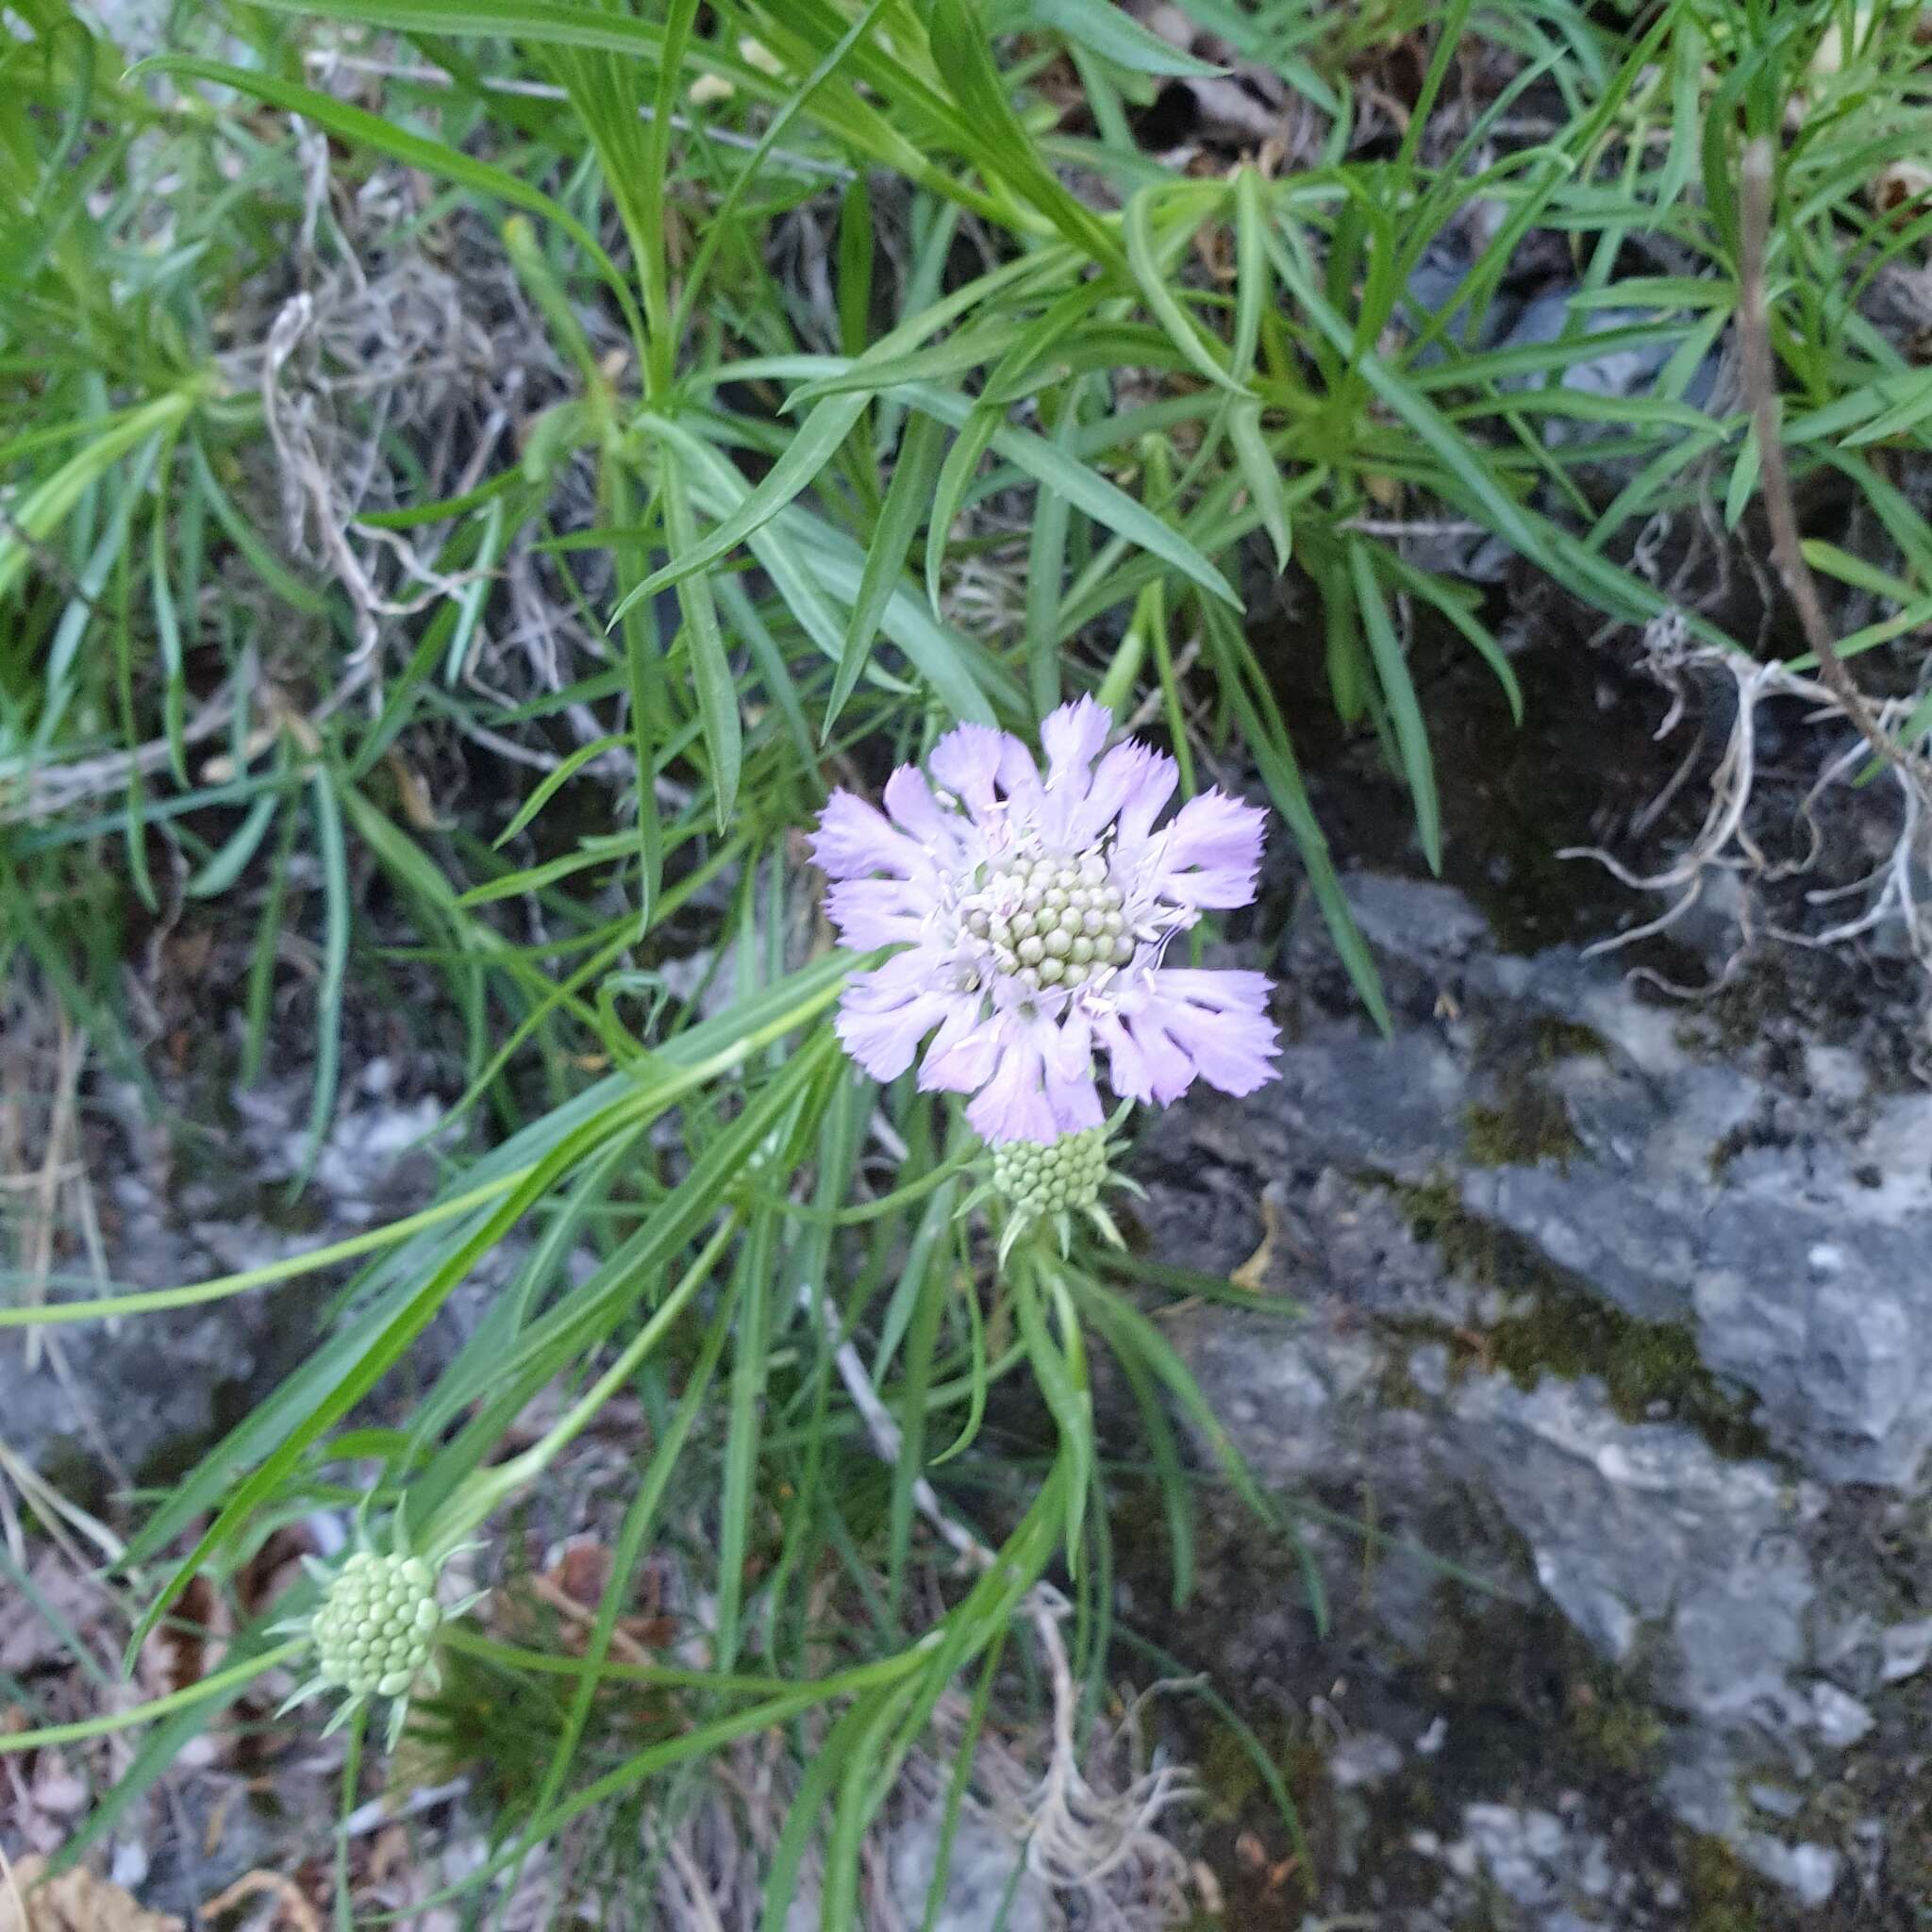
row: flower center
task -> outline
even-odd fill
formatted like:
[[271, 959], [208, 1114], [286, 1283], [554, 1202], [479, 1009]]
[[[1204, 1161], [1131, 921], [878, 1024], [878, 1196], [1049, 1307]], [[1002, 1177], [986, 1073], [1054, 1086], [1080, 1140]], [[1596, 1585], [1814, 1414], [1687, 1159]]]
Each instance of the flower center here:
[[1136, 951], [1121, 891], [1111, 881], [1107, 858], [1097, 851], [1076, 858], [1008, 855], [979, 868], [958, 908], [963, 928], [985, 944], [987, 968], [1031, 990], [1077, 988], [1103, 972], [1126, 963]]

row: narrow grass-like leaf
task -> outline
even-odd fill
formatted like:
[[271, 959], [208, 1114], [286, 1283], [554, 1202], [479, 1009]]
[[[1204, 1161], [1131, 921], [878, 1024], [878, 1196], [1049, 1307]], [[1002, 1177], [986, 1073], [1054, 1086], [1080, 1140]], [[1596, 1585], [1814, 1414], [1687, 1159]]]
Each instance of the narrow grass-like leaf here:
[[1385, 1034], [1392, 1034], [1392, 1022], [1374, 962], [1349, 908], [1325, 839], [1313, 811], [1286, 727], [1264, 683], [1255, 675], [1245, 641], [1227, 619], [1211, 609], [1206, 613], [1206, 640], [1222, 671], [1225, 691], [1267, 790], [1297, 841], [1312, 890], [1341, 958], [1369, 1012]]
[[[868, 397], [841, 395], [818, 404], [791, 439], [777, 462], [728, 517], [627, 593], [613, 614], [620, 616], [637, 599], [656, 593], [710, 567], [756, 533], [801, 492], [824, 467], [864, 411]], [[662, 438], [666, 427], [662, 419], [647, 413], [640, 419], [640, 427]]]
[[316, 1042], [305, 1155], [291, 1191], [300, 1191], [320, 1157], [334, 1115], [340, 1063], [341, 1028], [352, 913], [341, 814], [330, 771], [319, 765], [310, 775], [310, 788], [323, 886], [325, 933], [321, 974], [317, 992]]
[[[1224, 603], [1239, 610], [1241, 602], [1220, 570], [1174, 527], [1091, 468], [1080, 455], [1061, 450], [1036, 433], [1009, 425], [993, 428], [988, 441], [992, 451], [1045, 487], [1058, 490], [1073, 505], [1130, 543], [1161, 559]], [[899, 391], [913, 406], [957, 426], [966, 425], [974, 410], [969, 401], [914, 384]]]
[[941, 609], [944, 560], [952, 531], [973, 480], [998, 428], [998, 419], [990, 408], [976, 407], [967, 413], [939, 472], [927, 528], [924, 562], [924, 576], [927, 600], [935, 613]]
[[1054, 28], [1081, 46], [1130, 71], [1168, 76], [1216, 77], [1226, 71], [1193, 57], [1156, 34], [1108, 0], [1032, 0], [1029, 10], [1035, 24]]
[[1258, 511], [1274, 550], [1277, 570], [1285, 573], [1291, 556], [1291, 530], [1280, 467], [1261, 433], [1259, 403], [1250, 401], [1235, 405], [1228, 414], [1228, 436], [1250, 497]]
[[[1037, 503], [1028, 546], [1025, 597], [1025, 637], [1029, 691], [1036, 718], [1043, 719], [1059, 701], [1061, 685], [1059, 662], [1059, 608], [1066, 557], [1069, 516], [1068, 501], [1059, 491], [1042, 487]], [[1077, 386], [1065, 393], [1056, 441], [1064, 455], [1076, 421]]]
[[[699, 572], [678, 576], [677, 592], [684, 617], [684, 635], [704, 732], [718, 831], [728, 830], [736, 805], [742, 762], [742, 730], [736, 690], [708, 576]], [[661, 487], [667, 535], [675, 556], [697, 548], [696, 527], [675, 450], [667, 448], [662, 456]], [[648, 584], [630, 594], [641, 597]]]
[[825, 705], [820, 741], [829, 741], [832, 728], [866, 665], [887, 605], [900, 582], [914, 536], [931, 508], [944, 443], [941, 428], [931, 417], [914, 413], [906, 423], [896, 462], [876, 525], [867, 548], [865, 564], [834, 681]]
[[1348, 556], [1350, 576], [1380, 687], [1393, 724], [1404, 773], [1414, 806], [1418, 832], [1426, 860], [1434, 873], [1441, 870], [1441, 816], [1426, 727], [1400, 639], [1396, 635], [1367, 543], [1357, 540], [1350, 541]]
[[993, 64], [984, 29], [969, 0], [936, 0], [928, 22], [934, 58], [985, 152], [995, 157], [1003, 184], [1024, 197], [1074, 245], [1105, 266], [1124, 275], [1127, 262], [1110, 229], [1043, 163], [1036, 144], [1009, 104], [1007, 84]]
[[[1154, 236], [1152, 211], [1157, 191], [1145, 188], [1131, 198], [1122, 217], [1128, 261], [1141, 294], [1175, 346], [1192, 367], [1209, 382], [1243, 399], [1249, 398], [1249, 390], [1228, 373], [1219, 342], [1211, 347], [1200, 325], [1186, 311], [1172, 289], [1173, 272]], [[1176, 230], [1176, 245], [1185, 245], [1192, 231], [1192, 225]]]

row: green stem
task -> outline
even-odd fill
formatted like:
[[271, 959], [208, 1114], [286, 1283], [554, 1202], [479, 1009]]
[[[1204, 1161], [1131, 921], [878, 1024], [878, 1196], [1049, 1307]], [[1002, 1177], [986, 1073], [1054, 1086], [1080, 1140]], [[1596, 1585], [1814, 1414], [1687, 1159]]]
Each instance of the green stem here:
[[[350, 1725], [341, 1774], [341, 1800], [344, 1827], [354, 1813], [359, 1784], [364, 1742], [369, 1715], [368, 1706], [364, 1704], [358, 1707]], [[349, 1887], [349, 1835], [346, 1827], [336, 1834], [334, 1867], [335, 1916], [338, 1932], [354, 1932], [354, 1908]]]
[[458, 1216], [513, 1189], [533, 1171], [534, 1164], [514, 1170], [493, 1180], [410, 1216], [326, 1247], [310, 1250], [256, 1269], [193, 1285], [125, 1295], [24, 1307], [0, 1308], [0, 1329], [55, 1324], [131, 1314], [149, 1313], [226, 1298], [309, 1274], [396, 1243]]
[[439, 1639], [450, 1650], [507, 1668], [537, 1674], [582, 1676], [587, 1674], [612, 1681], [717, 1692], [762, 1696], [786, 1693], [797, 1687], [793, 1681], [777, 1677], [603, 1660], [594, 1665], [583, 1658], [531, 1650], [483, 1637], [458, 1624], [447, 1624]]
[[976, 1148], [954, 1156], [918, 1180], [876, 1200], [836, 1210], [810, 1208], [774, 1195], [764, 1196], [761, 1204], [781, 1210], [789, 1218], [821, 1225], [844, 1226], [862, 1224], [898, 1211], [930, 1192], [962, 1171], [976, 1157]]
[[509, 1461], [493, 1468], [451, 1499], [438, 1522], [433, 1522], [425, 1535], [425, 1557], [438, 1565], [510, 1494], [536, 1479], [634, 1374], [708, 1277], [741, 1223], [742, 1209], [732, 1208], [691, 1267], [608, 1371], [537, 1443]]
[[125, 1711], [108, 1713], [96, 1718], [19, 1733], [0, 1734], [0, 1755], [80, 1741], [153, 1721], [219, 1696], [288, 1660], [307, 1647], [308, 1639], [299, 1636], [266, 1652], [242, 1660], [225, 1670], [161, 1698]]

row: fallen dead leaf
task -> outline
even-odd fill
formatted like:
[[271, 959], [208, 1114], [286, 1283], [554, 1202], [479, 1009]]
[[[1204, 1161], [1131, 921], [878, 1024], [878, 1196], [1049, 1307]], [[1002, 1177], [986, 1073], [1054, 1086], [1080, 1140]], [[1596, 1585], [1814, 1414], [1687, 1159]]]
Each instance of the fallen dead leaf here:
[[611, 1553], [593, 1537], [575, 1536], [567, 1540], [548, 1573], [552, 1581], [578, 1605], [586, 1608], [596, 1608], [606, 1590], [611, 1570]]
[[233, 1807], [243, 1794], [242, 1787], [236, 1786], [217, 1793], [211, 1805], [203, 1834], [202, 1850], [204, 1857], [212, 1858], [218, 1851], [225, 1836], [227, 1821]]
[[368, 1858], [368, 1875], [372, 1882], [381, 1884], [398, 1874], [407, 1873], [410, 1859], [409, 1834], [398, 1824], [384, 1827], [377, 1833]]
[[325, 1932], [323, 1921], [311, 1903], [288, 1874], [265, 1870], [251, 1871], [202, 1904], [198, 1916], [208, 1923], [248, 1899], [263, 1892], [275, 1893], [279, 1907], [275, 1924], [293, 1927], [295, 1932]]
[[418, 771], [391, 749], [386, 756], [385, 762], [396, 783], [399, 800], [406, 817], [414, 828], [425, 832], [439, 832], [449, 829], [438, 815], [426, 782]]
[[1229, 1274], [1231, 1284], [1251, 1293], [1262, 1293], [1274, 1257], [1275, 1244], [1285, 1232], [1280, 1206], [1272, 1188], [1264, 1188], [1259, 1197], [1259, 1208], [1263, 1230], [1261, 1241], [1252, 1256]]
[[[80, 1866], [42, 1882], [48, 1860], [32, 1855], [12, 1865], [12, 1886], [0, 1886], [0, 1932], [185, 1932], [183, 1920], [146, 1910], [124, 1889]], [[31, 1922], [22, 1923], [20, 1898], [25, 1898]]]
[[1932, 193], [1932, 169], [1917, 159], [1897, 159], [1881, 169], [1867, 186], [1868, 200], [1879, 214], [1889, 216], [1923, 213], [1923, 205]]
[[206, 1575], [197, 1575], [184, 1588], [174, 1613], [153, 1631], [142, 1645], [140, 1669], [143, 1679], [156, 1695], [171, 1694], [197, 1683], [220, 1665], [234, 1626], [233, 1613], [223, 1592]]
[[100, 1590], [56, 1549], [47, 1546], [37, 1554], [28, 1572], [31, 1591], [7, 1591], [0, 1612], [0, 1672], [17, 1677], [48, 1663], [71, 1658], [67, 1640], [48, 1611], [75, 1627], [101, 1605]]

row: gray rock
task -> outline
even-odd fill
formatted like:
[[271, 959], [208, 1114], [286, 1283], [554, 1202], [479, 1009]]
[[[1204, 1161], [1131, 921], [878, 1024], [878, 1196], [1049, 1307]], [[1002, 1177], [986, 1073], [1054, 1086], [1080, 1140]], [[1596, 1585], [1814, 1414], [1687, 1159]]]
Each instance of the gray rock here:
[[[963, 1809], [953, 1841], [945, 1899], [934, 1923], [934, 1932], [980, 1932], [999, 1922], [1002, 1905], [1008, 1932], [1042, 1932], [1058, 1922], [1049, 1889], [1030, 1872], [1023, 1872], [1024, 1848], [978, 1810]], [[942, 1817], [937, 1810], [913, 1817], [896, 1831], [890, 1853], [891, 1885], [901, 1917], [909, 1926], [923, 1924], [930, 1884], [936, 1871]]]
[[1932, 1657], [1932, 1620], [1923, 1619], [1892, 1625], [1883, 1632], [1880, 1640], [1882, 1657], [1880, 1673], [1881, 1681], [1886, 1684], [1897, 1683], [1916, 1675]]
[[1349, 1790], [1377, 1785], [1395, 1775], [1405, 1763], [1403, 1750], [1391, 1739], [1370, 1731], [1342, 1739], [1329, 1755], [1328, 1774], [1339, 1789]]
[[1836, 1749], [1845, 1749], [1856, 1743], [1873, 1729], [1875, 1720], [1870, 1709], [1856, 1698], [1830, 1683], [1816, 1683], [1811, 1688], [1812, 1718], [1819, 1736], [1827, 1746]]
[[1498, 1888], [1514, 1903], [1530, 1908], [1554, 1902], [1561, 1884], [1557, 1870], [1569, 1848], [1569, 1834], [1561, 1820], [1550, 1812], [1535, 1809], [1520, 1810], [1501, 1804], [1472, 1804], [1464, 1812], [1464, 1827], [1475, 1847], [1479, 1861]]
[[[392, 1096], [393, 1070], [377, 1060], [350, 1084], [298, 1200], [288, 1184], [308, 1165], [307, 1080], [279, 1081], [233, 1096], [238, 1128], [197, 1135], [193, 1176], [181, 1175], [178, 1151], [132, 1090], [105, 1086], [89, 1165], [112, 1178], [104, 1191], [102, 1224], [111, 1291], [157, 1291], [249, 1272], [351, 1236], [425, 1204], [440, 1181], [431, 1147], [444, 1108], [428, 1095], [405, 1103]], [[54, 1351], [33, 1362], [22, 1330], [0, 1336], [0, 1397], [10, 1447], [71, 1483], [117, 1490], [132, 1479], [174, 1479], [255, 1394], [299, 1360], [318, 1310], [340, 1284], [340, 1274], [130, 1320], [52, 1331]], [[473, 1288], [478, 1297], [515, 1252], [514, 1244], [489, 1258]], [[191, 1118], [198, 1110], [186, 1094], [174, 1097]], [[427, 1345], [448, 1345], [440, 1330]], [[468, 1283], [452, 1304], [473, 1294]]]
[[1793, 1893], [1801, 1905], [1814, 1908], [1826, 1903], [1838, 1887], [1843, 1862], [1840, 1854], [1809, 1840], [1791, 1845], [1766, 1834], [1752, 1833], [1736, 1841], [1737, 1849], [1752, 1867]]
[[[1742, 1068], [1695, 1058], [1668, 1013], [1646, 1004], [1612, 972], [1560, 947], [1526, 962], [1474, 951], [1472, 908], [1442, 887], [1380, 879], [1351, 888], [1370, 932], [1431, 975], [1456, 968], [1467, 1001], [1485, 1008], [1482, 1029], [1429, 1022], [1407, 1028], [1391, 1050], [1353, 1021], [1311, 1024], [1283, 1054], [1280, 1081], [1246, 1104], [1300, 1159], [1416, 1184], [1447, 1180], [1472, 1214], [1524, 1237], [1547, 1260], [1641, 1321], [1693, 1320], [1705, 1363], [1753, 1391], [1768, 1436], [1823, 1480], [1910, 1488], [1932, 1441], [1932, 1094], [1872, 1095], [1840, 1057], [1816, 1092], [1795, 1097]], [[1520, 1159], [1471, 1149], [1471, 1119], [1526, 1119]], [[1535, 1042], [1538, 1029], [1587, 1029], [1601, 1050], [1570, 1045], [1553, 1058]], [[1490, 1037], [1514, 1029], [1519, 1043], [1498, 1060]], [[1538, 1157], [1538, 1133], [1560, 1146]]]
[[1531, 1551], [1539, 1582], [1607, 1660], [1627, 1662], [1646, 1636], [1653, 1641], [1663, 1697], [1690, 1714], [1728, 1724], [1794, 1707], [1788, 1674], [1805, 1656], [1804, 1621], [1816, 1590], [1809, 1564], [1790, 1532], [1790, 1509], [1778, 1475], [1762, 1463], [1725, 1463], [1688, 1426], [1619, 1422], [1590, 1386], [1545, 1380], [1526, 1394], [1503, 1377], [1471, 1377], [1456, 1405], [1459, 1439]]
[[[1696, 1829], [1722, 1839], [1754, 1870], [1794, 1894], [1801, 1905], [1814, 1907], [1825, 1902], [1836, 1889], [1843, 1868], [1842, 1856], [1830, 1848], [1802, 1840], [1794, 1842], [1751, 1824], [1739, 1799], [1740, 1787], [1750, 1790], [1756, 1804], [1758, 1785], [1741, 1779], [1729, 1743], [1707, 1732], [1673, 1763], [1661, 1783], [1677, 1815]], [[1763, 1808], [1781, 1818], [1795, 1817], [1797, 1808], [1775, 1803]]]
[[[1347, 1007], [1300, 998], [1275, 1085], [1243, 1101], [1204, 1103], [1156, 1130], [1146, 1159], [1156, 1243], [1201, 1267], [1239, 1262], [1256, 1250], [1256, 1188], [1269, 1188], [1271, 1284], [1305, 1303], [1303, 1323], [1267, 1329], [1216, 1308], [1177, 1328], [1210, 1402], [1265, 1481], [1346, 1509], [1370, 1497], [1383, 1540], [1358, 1609], [1400, 1657], [1434, 1657], [1478, 1640], [1445, 1620], [1441, 1574], [1414, 1552], [1419, 1544], [1482, 1574], [1523, 1617], [1558, 1613], [1640, 1712], [1625, 1732], [1661, 1807], [1809, 1907], [1830, 1896], [1844, 1874], [1843, 1850], [1806, 1835], [1811, 1789], [1878, 1741], [1884, 1691], [1932, 1660], [1932, 1622], [1902, 1621], [1861, 1554], [1908, 1536], [1932, 1421], [1932, 1098], [1874, 1078], [1897, 1054], [1810, 1040], [1778, 1058], [1748, 1038], [1715, 1042], [1698, 1014], [1643, 998], [1613, 968], [1559, 946], [1527, 959], [1501, 956], [1471, 905], [1439, 885], [1356, 878], [1348, 891], [1389, 976], [1398, 1033], [1387, 1045]], [[1637, 1897], [1626, 1864], [1605, 1855], [1586, 1887], [1578, 1862], [1543, 1857], [1548, 1817], [1584, 1842], [1591, 1827], [1562, 1810], [1562, 1751], [1541, 1765], [1470, 1790], [1469, 1851], [1443, 1844], [1438, 1864], [1455, 1883], [1471, 1858], [1524, 1911], [1667, 1927], [1600, 1899]], [[1357, 1623], [1349, 1671], [1381, 1737], [1446, 1739], [1439, 1752], [1408, 1754], [1390, 1788], [1467, 1759], [1470, 1713], [1420, 1707], [1391, 1671], [1365, 1664]], [[1330, 1577], [1360, 1557], [1319, 1524], [1307, 1533]]]

